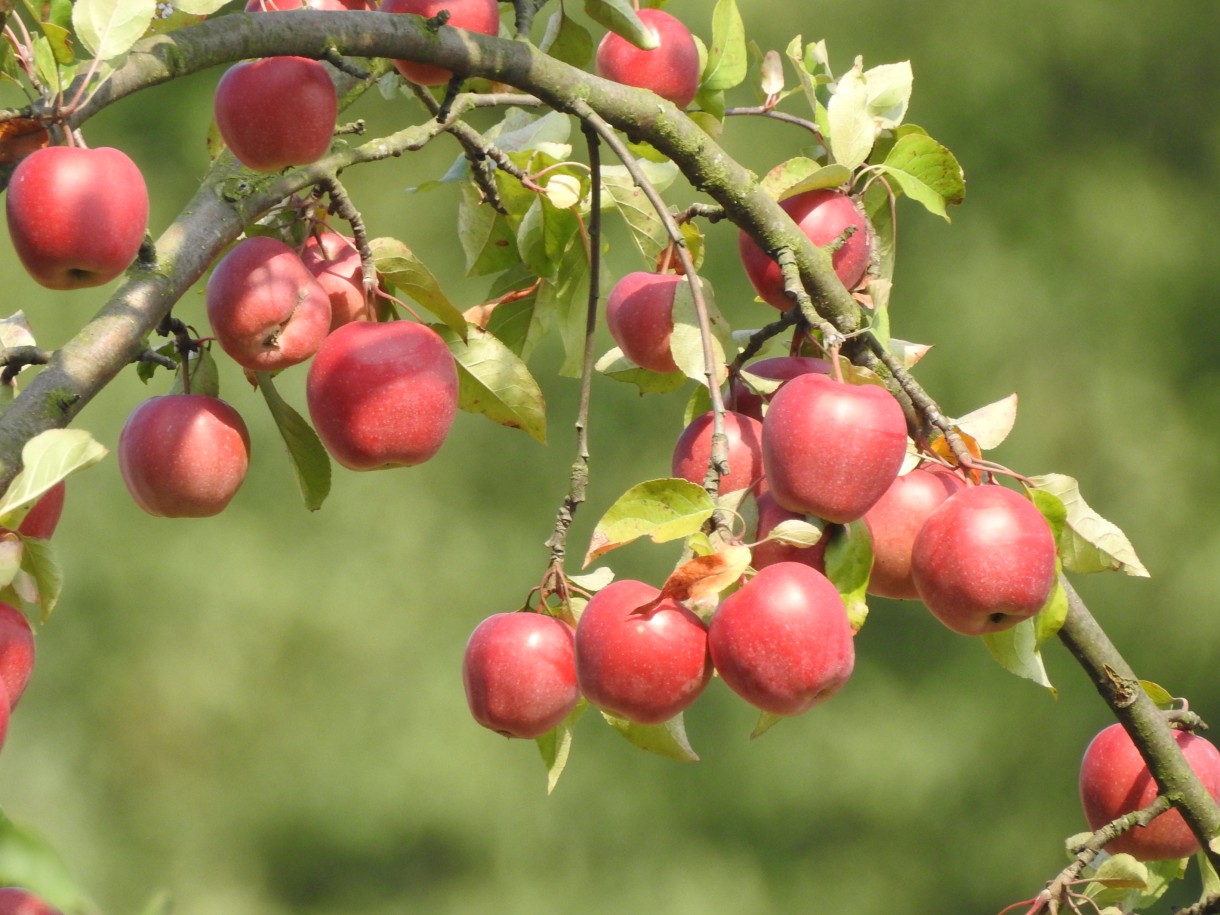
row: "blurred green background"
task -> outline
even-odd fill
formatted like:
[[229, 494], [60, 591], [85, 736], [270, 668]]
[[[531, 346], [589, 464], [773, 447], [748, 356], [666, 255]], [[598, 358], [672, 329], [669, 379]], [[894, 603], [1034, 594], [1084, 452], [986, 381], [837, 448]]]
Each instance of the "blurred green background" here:
[[[57, 544], [69, 578], [59, 610], [38, 636], [39, 666], [0, 755], [0, 807], [49, 838], [105, 913], [136, 913], [161, 890], [181, 915], [480, 913], [987, 913], [1034, 894], [1066, 861], [1062, 840], [1084, 827], [1074, 790], [1079, 754], [1109, 713], [1058, 643], [1046, 655], [1059, 699], [998, 669], [980, 645], [948, 632], [917, 605], [874, 601], [852, 681], [835, 700], [750, 742], [754, 713], [716, 682], [686, 716], [701, 762], [685, 766], [635, 750], [590, 714], [581, 723], [569, 768], [552, 797], [534, 746], [497, 738], [468, 719], [458, 671], [465, 637], [484, 615], [518, 606], [543, 571], [548, 537], [573, 453], [574, 382], [550, 378], [554, 346], [537, 362], [551, 408], [549, 447], [465, 414], [437, 459], [416, 469], [360, 475], [337, 471], [329, 502], [315, 515], [301, 508], [284, 453], [257, 394], [226, 366], [223, 391], [252, 424], [255, 458], [247, 484], [224, 516], [196, 522], [147, 518], [126, 496], [113, 458], [73, 480]], [[1091, 504], [1128, 531], [1153, 577], [1078, 580], [1082, 594], [1141, 675], [1160, 682], [1206, 717], [1220, 718], [1217, 666], [1220, 527], [1215, 205], [1220, 193], [1220, 5], [1202, 0], [1148, 4], [1129, 0], [804, 3], [742, 0], [749, 35], [765, 48], [826, 38], [835, 70], [910, 59], [917, 79], [909, 118], [954, 150], [967, 171], [968, 198], [948, 226], [904, 201], [892, 321], [897, 337], [937, 344], [917, 374], [951, 415], [1019, 391], [1020, 421], [996, 459], [1027, 472], [1077, 475]], [[87, 126], [90, 144], [123, 146], [150, 178], [156, 235], [190, 196], [206, 166], [205, 136], [218, 69], [122, 102]], [[458, 150], [444, 138], [418, 155], [355, 170], [346, 179], [374, 234], [397, 235], [414, 247], [464, 305], [480, 301], [487, 282], [463, 278], [450, 188], [413, 196], [404, 189], [443, 172]], [[683, 398], [640, 400], [631, 388], [598, 378], [592, 419], [593, 485], [571, 540], [578, 556], [598, 515], [629, 484], [666, 473]], [[25, 309], [43, 346], [57, 346], [102, 302], [105, 292], [48, 293], [29, 281], [3, 245], [4, 313]], [[736, 264], [731, 227], [714, 227], [707, 273], [731, 322], [746, 328], [766, 321]], [[754, 119], [731, 122], [724, 142], [760, 173], [805, 142], [801, 133]], [[91, 405], [79, 422], [112, 448], [125, 415], [149, 392], [130, 371]], [[620, 574], [659, 580], [677, 557], [673, 549], [638, 543], [608, 557]], [[668, 7], [708, 37], [711, 2], [676, 0]], [[373, 99], [360, 113], [388, 125], [401, 109]], [[177, 313], [203, 327], [202, 293], [193, 291]], [[304, 369], [285, 372], [279, 388], [299, 404]], [[638, 268], [620, 249], [610, 263], [618, 271]]]

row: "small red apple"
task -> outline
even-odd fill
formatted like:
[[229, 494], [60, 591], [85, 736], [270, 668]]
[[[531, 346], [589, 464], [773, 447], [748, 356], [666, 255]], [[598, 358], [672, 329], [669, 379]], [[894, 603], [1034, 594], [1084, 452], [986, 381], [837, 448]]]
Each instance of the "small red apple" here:
[[840, 594], [825, 576], [804, 563], [782, 562], [765, 568], [720, 604], [709, 622], [708, 644], [715, 669], [732, 690], [763, 711], [782, 716], [798, 715], [835, 694], [847, 681], [854, 667], [854, 643], [852, 629]]
[[315, 353], [330, 330], [331, 310], [329, 297], [294, 250], [282, 241], [266, 236], [252, 236], [237, 243], [216, 265], [207, 283], [205, 295], [208, 316], [214, 333], [223, 350], [240, 365], [252, 371], [275, 371], [304, 361]]
[[899, 402], [881, 386], [840, 383], [822, 374], [803, 374], [787, 382], [774, 394], [762, 425], [762, 452], [768, 486], [775, 500], [786, 509], [840, 524], [862, 517], [881, 497], [896, 478], [906, 453], [906, 421]]
[[374, 316], [365, 298], [361, 258], [352, 239], [328, 230], [308, 237], [301, 253], [302, 261], [329, 296], [331, 307], [330, 330], [355, 320], [372, 320]]
[[673, 305], [677, 285], [687, 281], [682, 275], [633, 272], [622, 277], [612, 288], [607, 301], [606, 320], [609, 332], [626, 357], [640, 367], [663, 374], [671, 374], [680, 371], [669, 348], [673, 327]]
[[99, 286], [121, 275], [134, 260], [145, 237], [148, 219], [148, 192], [141, 172], [127, 155], [116, 149], [56, 146], [39, 149], [22, 160], [14, 170], [7, 189], [6, 214], [14, 248], [25, 269], [41, 286], [63, 290]]
[[[28, 537], [46, 540], [51, 538], [59, 523], [62, 513], [66, 491], [65, 482], [61, 480], [41, 495], [18, 525], [16, 529], [19, 534]], [[0, 533], [4, 532], [5, 528], [0, 528]]]
[[[763, 379], [780, 382], [779, 386], [792, 378], [809, 373], [829, 374], [832, 368], [829, 362], [815, 357], [789, 356], [780, 356], [759, 360], [745, 366], [744, 371]], [[735, 375], [729, 381], [729, 405], [735, 411], [761, 420], [763, 416], [763, 406], [769, 402], [775, 391], [764, 395], [753, 392], [739, 376]]]
[[[415, 14], [428, 18], [435, 16], [443, 9], [449, 12], [448, 26], [486, 35], [497, 35], [499, 31], [499, 6], [497, 0], [383, 0], [380, 8], [382, 12]], [[404, 78], [416, 84], [426, 86], [443, 85], [453, 77], [452, 71], [430, 64], [406, 60], [395, 60], [394, 65]]]
[[458, 396], [458, 376], [455, 361], [440, 335], [424, 325], [405, 320], [385, 323], [357, 322], [344, 325], [328, 335], [311, 363], [306, 388], [308, 410], [318, 434], [332, 458], [352, 470], [369, 470], [418, 464], [431, 458], [441, 447], [456, 415]]
[[121, 475], [136, 503], [151, 515], [169, 517], [203, 517], [217, 514], [226, 507], [243, 482], [248, 466], [251, 442], [245, 422], [233, 407], [218, 398], [200, 394], [173, 394], [153, 397], [140, 404], [127, 419], [118, 438], [118, 457]]
[[907, 599], [919, 597], [911, 572], [911, 553], [915, 539], [926, 518], [948, 498], [966, 486], [964, 479], [949, 469], [935, 464], [921, 466], [897, 478], [885, 493], [864, 516], [871, 535], [874, 559], [867, 590], [871, 594], [890, 598]]
[[1, 698], [7, 698], [6, 706], [15, 708], [32, 675], [35, 658], [35, 644], [33, 632], [24, 614], [7, 602], [0, 602], [0, 684], [3, 688]]
[[[757, 570], [782, 562], [796, 562], [805, 564], [823, 574], [825, 570], [825, 554], [830, 537], [830, 529], [827, 528], [820, 539], [813, 546], [803, 547], [774, 540], [761, 542], [753, 549], [751, 565]], [[758, 519], [755, 540], [761, 541], [781, 522], [794, 520], [807, 520], [803, 513], [789, 511], [777, 503], [767, 490], [757, 496], [756, 502]]]
[[[1146, 807], [1157, 797], [1159, 790], [1138, 750], [1121, 724], [1115, 723], [1105, 728], [1094, 737], [1083, 755], [1079, 779], [1079, 788], [1086, 819], [1094, 831], [1121, 816]], [[1112, 854], [1125, 853], [1144, 861], [1186, 858], [1200, 849], [1200, 844], [1177, 809], [1158, 815], [1148, 826], [1129, 830], [1107, 844], [1106, 851]], [[1179, 730], [1174, 732], [1174, 738], [1189, 764], [1213, 798], [1220, 802], [1220, 750], [1204, 738]]]
[[695, 97], [700, 79], [700, 61], [698, 48], [688, 28], [676, 17], [659, 9], [647, 8], [636, 11], [639, 19], [658, 41], [657, 47], [646, 51], [614, 32], [606, 33], [598, 47], [595, 64], [598, 75], [622, 84], [651, 90], [681, 108], [687, 107]]
[[[860, 206], [852, 197], [832, 189], [817, 189], [796, 194], [781, 201], [780, 205], [815, 246], [825, 246], [834, 242], [850, 228], [854, 232], [831, 256], [836, 274], [845, 287], [852, 289], [862, 280], [872, 257], [872, 229]], [[794, 304], [784, 291], [782, 272], [776, 262], [744, 231], [739, 236], [739, 255], [748, 278], [761, 298], [776, 308], [786, 311]]]
[[247, 167], [260, 172], [274, 172], [290, 166], [310, 164], [328, 152], [333, 136], [338, 109], [336, 90], [325, 66], [317, 60], [292, 56], [274, 56], [237, 63], [226, 71], [217, 85], [214, 96], [214, 116], [222, 139], [236, 158]]
[[613, 715], [643, 724], [658, 724], [675, 716], [697, 699], [711, 677], [712, 669], [707, 646], [707, 630], [701, 619], [681, 602], [666, 598], [646, 613], [634, 612], [658, 598], [660, 590], [643, 582], [623, 578], [598, 591], [580, 615], [575, 638], [577, 673], [581, 691], [592, 704]]
[[22, 888], [16, 887], [5, 887], [0, 889], [0, 915], [62, 915], [61, 911], [54, 908], [39, 897]]
[[975, 635], [1007, 629], [1038, 612], [1049, 597], [1056, 577], [1056, 544], [1049, 524], [1029, 499], [1004, 486], [988, 484], [961, 489], [935, 509], [920, 528], [911, 550], [911, 573], [920, 598], [940, 621], [958, 633]]
[[248, 12], [265, 12], [284, 11], [305, 8], [325, 11], [362, 10], [369, 8], [368, 3], [363, 0], [247, 0], [244, 10]]
[[532, 739], [552, 730], [574, 709], [580, 697], [575, 668], [573, 627], [555, 618], [538, 612], [507, 612], [492, 615], [481, 622], [472, 633], [465, 648], [462, 669], [463, 682], [470, 711], [478, 723], [505, 736]]
[[[754, 486], [763, 477], [762, 450], [762, 425], [758, 420], [727, 410], [724, 415], [724, 428], [727, 439], [727, 454], [730, 472], [719, 480], [719, 492], [723, 494]], [[671, 475], [702, 485], [706, 476], [711, 455], [711, 441], [714, 430], [714, 414], [710, 411], [697, 417], [685, 428], [676, 441], [671, 460]]]

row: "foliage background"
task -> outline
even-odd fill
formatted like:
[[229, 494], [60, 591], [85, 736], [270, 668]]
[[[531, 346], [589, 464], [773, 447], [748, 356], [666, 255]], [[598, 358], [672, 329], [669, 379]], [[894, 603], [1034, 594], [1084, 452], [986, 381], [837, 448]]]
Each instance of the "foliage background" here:
[[[995, 667], [981, 646], [948, 632], [917, 606], [875, 601], [851, 684], [832, 702], [748, 742], [754, 715], [717, 682], [686, 716], [701, 763], [686, 767], [636, 751], [590, 716], [579, 727], [571, 765], [551, 798], [533, 746], [500, 740], [467, 719], [458, 671], [466, 634], [486, 614], [516, 607], [544, 569], [546, 539], [572, 458], [574, 382], [546, 380], [553, 350], [537, 366], [551, 405], [549, 448], [465, 414], [436, 461], [411, 470], [365, 475], [337, 472], [330, 501], [314, 516], [301, 509], [285, 458], [256, 393], [228, 370], [223, 392], [251, 421], [256, 459], [246, 486], [225, 515], [198, 523], [146, 518], [126, 496], [113, 459], [74, 480], [57, 543], [69, 577], [61, 608], [39, 635], [39, 666], [0, 755], [0, 806], [50, 839], [106, 913], [135, 913], [160, 889], [182, 915], [522, 912], [987, 912], [1034, 893], [1065, 861], [1061, 840], [1084, 827], [1074, 790], [1079, 753], [1109, 714], [1058, 644], [1046, 658], [1059, 700]], [[1216, 4], [1078, 0], [1072, 4], [860, 1], [835, 5], [753, 0], [741, 4], [751, 38], [781, 50], [795, 31], [827, 40], [835, 69], [912, 59], [917, 85], [910, 117], [951, 148], [966, 167], [969, 196], [949, 227], [904, 202], [892, 321], [898, 337], [938, 344], [917, 373], [950, 414], [1020, 392], [1022, 417], [997, 459], [1024, 471], [1075, 474], [1091, 504], [1129, 532], [1154, 578], [1079, 581], [1083, 595], [1141, 675], [1159, 681], [1206, 717], [1220, 718], [1216, 671], [1218, 385], [1214, 210], [1220, 187], [1220, 67], [1213, 49], [1220, 21]], [[205, 136], [217, 69], [120, 104], [88, 126], [89, 142], [124, 147], [148, 174], [158, 234], [187, 199], [206, 165]], [[415, 196], [404, 189], [443, 172], [458, 150], [444, 139], [414, 157], [357, 169], [346, 176], [374, 234], [397, 234], [424, 256], [456, 299], [473, 305], [486, 284], [462, 278], [450, 187]], [[640, 401], [630, 388], [599, 378], [594, 391], [593, 487], [571, 541], [579, 554], [597, 515], [630, 483], [666, 473], [682, 399]], [[43, 345], [56, 346], [101, 302], [101, 293], [48, 293], [29, 281], [3, 245], [3, 313], [25, 308]], [[733, 229], [715, 227], [707, 273], [731, 322], [752, 327], [774, 315], [754, 302], [732, 252]], [[792, 129], [744, 118], [730, 123], [726, 144], [760, 173], [804, 141]], [[131, 371], [87, 410], [81, 423], [112, 448], [125, 414], [148, 393]], [[610, 557], [620, 574], [659, 579], [676, 557], [669, 549], [637, 544]], [[676, 0], [668, 7], [707, 36], [711, 4]], [[205, 327], [201, 293], [190, 293], [177, 313]], [[360, 112], [387, 125], [395, 110], [377, 99]], [[279, 388], [299, 401], [303, 370], [289, 370]], [[619, 247], [614, 272], [639, 268]]]

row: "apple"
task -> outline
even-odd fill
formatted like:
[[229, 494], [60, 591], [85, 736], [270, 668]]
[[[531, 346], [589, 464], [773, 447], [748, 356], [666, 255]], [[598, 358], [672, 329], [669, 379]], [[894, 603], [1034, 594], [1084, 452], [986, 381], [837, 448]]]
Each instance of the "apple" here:
[[697, 698], [711, 678], [712, 668], [707, 645], [707, 630], [704, 622], [685, 605], [668, 597], [647, 612], [635, 612], [659, 598], [660, 590], [639, 580], [624, 579], [613, 582], [593, 596], [581, 615], [575, 633], [576, 668], [581, 691], [591, 703], [612, 715], [642, 724], [657, 724], [676, 716]]
[[576, 678], [573, 628], [566, 623], [543, 613], [518, 611], [494, 614], [481, 622], [472, 633], [465, 648], [462, 673], [467, 701], [472, 715], [478, 723], [505, 736], [531, 739], [553, 730], [573, 709], [581, 697]]
[[363, 0], [247, 0], [244, 10], [248, 12], [265, 12], [284, 11], [305, 8], [326, 11], [362, 10], [370, 9], [368, 3]]
[[[1079, 778], [1079, 789], [1086, 820], [1094, 831], [1121, 816], [1146, 807], [1157, 797], [1159, 790], [1138, 750], [1122, 725], [1115, 723], [1100, 731], [1089, 744], [1083, 756]], [[1129, 830], [1107, 844], [1106, 851], [1112, 854], [1125, 853], [1144, 861], [1186, 858], [1200, 849], [1200, 845], [1179, 811], [1172, 809], [1155, 818], [1149, 825]], [[1220, 802], [1220, 752], [1209, 740], [1184, 731], [1174, 730], [1174, 737], [1186, 760], [1213, 798]]]
[[[746, 365], [743, 370], [765, 380], [779, 382], [775, 390], [785, 382], [800, 375], [809, 373], [830, 374], [832, 367], [828, 361], [814, 357], [792, 356], [769, 357]], [[729, 404], [734, 411], [762, 420], [764, 412], [763, 408], [770, 400], [774, 393], [760, 394], [753, 391], [739, 375], [732, 375], [729, 384]]]
[[[435, 17], [442, 9], [449, 12], [448, 26], [482, 34], [496, 36], [499, 32], [499, 6], [497, 0], [383, 0], [380, 8], [383, 13], [415, 14], [428, 18]], [[452, 71], [430, 64], [406, 60], [394, 60], [394, 66], [404, 78], [413, 83], [425, 86], [435, 86], [447, 83], [453, 76]]]
[[[829, 526], [816, 543], [808, 547], [802, 547], [774, 540], [761, 542], [753, 548], [752, 565], [757, 570], [782, 562], [794, 562], [803, 563], [820, 572], [825, 572], [825, 554], [831, 533]], [[763, 491], [757, 496], [756, 503], [758, 517], [755, 540], [760, 542], [780, 523], [792, 520], [808, 520], [803, 513], [790, 511], [777, 503], [769, 491]]]
[[611, 335], [626, 357], [640, 367], [663, 374], [671, 374], [680, 371], [669, 348], [673, 329], [673, 306], [676, 289], [687, 278], [673, 274], [659, 274], [640, 271], [626, 274], [611, 288], [606, 307], [606, 322]]
[[458, 399], [458, 375], [455, 361], [443, 339], [427, 326], [409, 321], [395, 321], [384, 323], [358, 322], [343, 325], [328, 336], [310, 364], [306, 387], [307, 406], [313, 424], [326, 449], [340, 464], [354, 470], [370, 470], [419, 464], [431, 458], [441, 447], [454, 420]]
[[22, 159], [12, 174], [7, 191], [6, 214], [13, 245], [22, 264], [36, 282], [48, 288], [62, 290], [99, 286], [121, 275], [134, 260], [144, 240], [148, 221], [148, 193], [141, 171], [120, 149], [55, 146], [39, 149]]
[[[763, 476], [762, 449], [762, 422], [729, 410], [724, 413], [724, 429], [727, 440], [727, 455], [730, 471], [719, 480], [719, 492], [723, 494], [748, 488], [755, 485]], [[685, 428], [676, 441], [671, 460], [672, 476], [703, 485], [709, 466], [714, 428], [714, 414], [710, 411], [697, 417]]]
[[353, 240], [336, 232], [326, 230], [307, 238], [300, 258], [328, 295], [331, 305], [330, 331], [352, 321], [373, 319], [374, 315], [365, 297], [362, 262]]
[[867, 593], [890, 598], [907, 599], [919, 597], [911, 572], [911, 554], [915, 539], [927, 517], [953, 494], [966, 487], [965, 479], [948, 468], [933, 464], [924, 464], [897, 478], [885, 493], [863, 516], [871, 534], [874, 558]]
[[214, 115], [220, 135], [232, 153], [244, 165], [259, 172], [274, 172], [291, 166], [309, 164], [322, 157], [330, 148], [338, 110], [337, 93], [326, 67], [318, 60], [292, 56], [274, 56], [237, 63], [226, 71], [217, 85], [214, 96]]
[[151, 515], [169, 517], [203, 517], [217, 514], [226, 507], [244, 480], [250, 457], [250, 437], [244, 421], [232, 406], [217, 398], [201, 394], [171, 394], [152, 397], [139, 405], [126, 420], [118, 440], [118, 460], [122, 478], [136, 503]]
[[838, 382], [825, 375], [810, 372], [789, 380], [773, 396], [762, 426], [762, 454], [768, 486], [775, 500], [786, 509], [841, 524], [859, 519], [877, 502], [897, 477], [906, 453], [906, 420], [900, 404], [886, 389], [872, 384], [856, 385]]
[[62, 915], [61, 911], [54, 908], [39, 897], [22, 888], [9, 886], [0, 888], [0, 915]]
[[715, 669], [728, 686], [748, 702], [773, 715], [789, 716], [799, 714], [834, 695], [847, 681], [854, 667], [854, 639], [847, 613], [838, 591], [824, 575], [804, 563], [782, 562], [766, 567], [720, 604], [709, 622], [708, 645]]
[[0, 601], [0, 683], [9, 708], [15, 708], [31, 677], [35, 658], [35, 645], [33, 632], [24, 614], [10, 604]]
[[[61, 480], [50, 488], [39, 497], [18, 525], [15, 531], [25, 537], [47, 540], [51, 538], [61, 518], [66, 491], [65, 481]], [[4, 533], [6, 529], [0, 527], [0, 534]]]
[[1056, 578], [1056, 543], [1048, 523], [1029, 499], [1003, 486], [990, 484], [964, 488], [952, 495], [927, 517], [912, 545], [911, 572], [920, 598], [940, 621], [958, 633], [974, 635], [1007, 629], [1037, 613], [1048, 599]]
[[658, 9], [637, 9], [639, 19], [658, 41], [657, 47], [649, 50], [642, 49], [616, 33], [608, 32], [597, 47], [595, 66], [598, 75], [622, 84], [650, 90], [681, 108], [686, 108], [695, 97], [700, 82], [701, 66], [698, 48], [688, 28], [677, 17]]
[[[833, 243], [851, 227], [855, 231], [831, 256], [836, 274], [846, 288], [853, 289], [860, 283], [872, 259], [873, 234], [872, 228], [857, 201], [842, 192], [831, 189], [817, 189], [796, 194], [781, 201], [780, 206], [793, 220], [814, 245], [821, 247]], [[769, 304], [784, 312], [795, 304], [785, 293], [781, 267], [744, 231], [739, 234], [739, 255], [748, 278], [760, 297]]]
[[282, 241], [266, 236], [252, 236], [238, 242], [217, 264], [207, 282], [205, 296], [208, 316], [214, 333], [223, 350], [243, 367], [252, 371], [276, 371], [304, 361], [314, 354], [330, 330], [331, 312], [330, 298], [295, 251]]

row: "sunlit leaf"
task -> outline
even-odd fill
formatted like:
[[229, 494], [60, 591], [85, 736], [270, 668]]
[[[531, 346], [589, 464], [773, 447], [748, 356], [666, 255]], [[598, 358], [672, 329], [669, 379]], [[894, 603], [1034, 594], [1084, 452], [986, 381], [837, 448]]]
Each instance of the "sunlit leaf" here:
[[778, 200], [810, 190], [839, 187], [851, 179], [851, 171], [840, 164], [825, 165], [806, 157], [794, 157], [772, 168], [762, 180], [761, 185], [768, 194]]
[[708, 555], [696, 556], [681, 564], [667, 579], [661, 589], [661, 596], [680, 601], [701, 602], [715, 597], [738, 580], [749, 566], [751, 556], [749, 548], [739, 545], [728, 545]]
[[758, 720], [754, 728], [750, 734], [750, 739], [754, 739], [764, 734], [786, 717], [763, 711], [761, 712]]
[[712, 21], [712, 43], [708, 50], [707, 61], [702, 74], [700, 88], [704, 90], [727, 90], [740, 84], [745, 78], [748, 67], [748, 58], [744, 26], [736, 0], [718, 0], [713, 10]]
[[311, 511], [319, 509], [330, 492], [332, 467], [329, 456], [313, 428], [300, 414], [279, 395], [269, 373], [256, 373], [256, 381], [284, 443], [306, 508]]
[[610, 725], [631, 743], [640, 748], [680, 762], [695, 762], [699, 758], [690, 745], [685, 729], [682, 713], [665, 722], [655, 725], [638, 724], [603, 712], [603, 716]]
[[465, 317], [450, 300], [434, 275], [404, 242], [393, 238], [381, 237], [370, 240], [370, 245], [376, 270], [393, 287], [425, 308], [460, 335], [465, 335], [467, 325]]
[[964, 174], [959, 163], [948, 149], [926, 135], [912, 134], [900, 138], [878, 169], [892, 178], [906, 195], [920, 203], [931, 212], [948, 220], [947, 205], [958, 204], [964, 200], [965, 192]]
[[[660, 216], [624, 166], [602, 166], [602, 205], [604, 209], [615, 209], [626, 223], [633, 241], [649, 270], [655, 266], [659, 254], [670, 241]], [[663, 192], [679, 175], [677, 167], [673, 162], [657, 163], [640, 158], [637, 164], [647, 179], [659, 192]]]
[[866, 591], [873, 561], [873, 551], [870, 532], [862, 518], [847, 525], [837, 525], [832, 528], [824, 559], [826, 576], [835, 586], [843, 600], [853, 630], [858, 631], [864, 624], [868, 611]]
[[[673, 327], [670, 342], [671, 353], [680, 370], [689, 378], [706, 385], [708, 381], [708, 366], [705, 359], [703, 339], [698, 320], [694, 294], [689, 281], [676, 284], [672, 309]], [[707, 316], [711, 339], [713, 382], [717, 387], [727, 380], [727, 354], [732, 344], [731, 329], [716, 305], [713, 289], [708, 281], [699, 276], [698, 280]]]
[[174, 7], [182, 12], [200, 16], [206, 16], [216, 12], [227, 4], [230, 0], [172, 0]]
[[1014, 426], [1017, 414], [1018, 396], [1014, 393], [1005, 398], [977, 409], [950, 422], [960, 430], [971, 436], [983, 451], [991, 450], [999, 446], [1007, 437]]
[[822, 538], [824, 534], [824, 529], [816, 524], [800, 519], [790, 519], [782, 521], [770, 529], [765, 539], [769, 541], [777, 541], [784, 544], [801, 548], [806, 548], [816, 545]]
[[666, 394], [681, 388], [688, 381], [681, 372], [659, 373], [638, 367], [624, 356], [620, 348], [614, 347], [598, 360], [595, 365], [596, 371], [617, 381], [634, 384], [638, 387], [641, 393], [651, 393]]
[[830, 129], [829, 142], [835, 162], [849, 169], [854, 169], [867, 159], [876, 137], [877, 128], [869, 108], [869, 94], [861, 60], [857, 58], [855, 66], [839, 80], [826, 106], [827, 116]]
[[1007, 670], [1044, 687], [1056, 696], [1057, 691], [1049, 680], [1040, 652], [1037, 647], [1034, 619], [1027, 619], [1010, 628], [999, 632], [984, 633], [980, 638], [987, 649], [999, 664]]
[[646, 535], [658, 543], [681, 539], [698, 531], [711, 516], [715, 508], [712, 498], [701, 486], [683, 479], [667, 478], [642, 482], [632, 487], [609, 508], [596, 525], [584, 563], [586, 567], [594, 558]]
[[573, 585], [590, 592], [596, 592], [610, 584], [615, 578], [615, 573], [608, 567], [599, 567], [585, 574], [567, 576], [567, 580]]
[[102, 459], [109, 451], [83, 429], [51, 429], [38, 434], [26, 443], [22, 451], [23, 469], [14, 479], [0, 501], [0, 524], [11, 529], [16, 527], [24, 513], [19, 516], [14, 513], [18, 510], [31, 505], [45, 492], [69, 474], [93, 465]]
[[565, 768], [569, 758], [575, 725], [587, 707], [587, 701], [582, 697], [572, 711], [555, 728], [535, 740], [547, 771], [547, 795], [553, 792]]
[[24, 553], [23, 542], [16, 534], [10, 531], [0, 535], [0, 588], [6, 588], [14, 581], [21, 569], [22, 558]]
[[1149, 573], [1141, 563], [1126, 535], [1115, 525], [1096, 513], [1084, 500], [1079, 491], [1079, 483], [1073, 478], [1059, 473], [1030, 477], [1030, 482], [1037, 490], [1053, 494], [1061, 500], [1066, 511], [1066, 526], [1058, 538], [1058, 550], [1065, 569], [1078, 573], [1118, 570], [1137, 577], [1148, 577]]
[[126, 53], [146, 32], [156, 13], [156, 0], [77, 0], [73, 7], [72, 21], [77, 36], [86, 49], [100, 60], [110, 60]]

